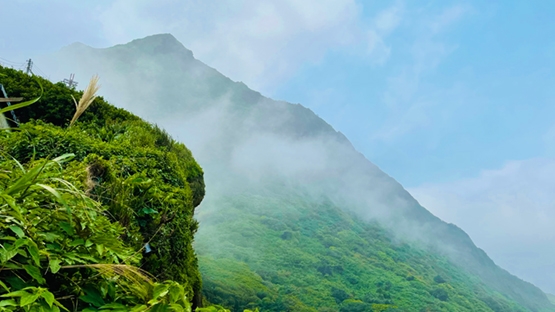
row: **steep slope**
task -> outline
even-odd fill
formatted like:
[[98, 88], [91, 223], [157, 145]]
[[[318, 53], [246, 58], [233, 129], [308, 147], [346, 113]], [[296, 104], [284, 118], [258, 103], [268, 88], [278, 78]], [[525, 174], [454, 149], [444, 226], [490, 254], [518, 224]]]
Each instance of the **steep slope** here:
[[[212, 281], [214, 286], [227, 275], [216, 269], [218, 264], [251, 270], [240, 276], [251, 276], [240, 286], [246, 289], [265, 288], [272, 296], [252, 298], [255, 303], [267, 303], [268, 308], [286, 296], [295, 302], [284, 303], [288, 310], [298, 304], [306, 308], [338, 308], [344, 301], [335, 302], [327, 291], [313, 289], [314, 299], [323, 296], [317, 303], [285, 286], [305, 288], [312, 283], [320, 283], [336, 275], [323, 273], [309, 284], [296, 280], [271, 281], [273, 274], [288, 270], [291, 263], [277, 259], [274, 250], [265, 251], [264, 246], [275, 247], [278, 239], [264, 240], [273, 226], [265, 223], [265, 218], [282, 219], [282, 235], [295, 237], [297, 231], [302, 239], [317, 245], [318, 233], [309, 230], [311, 220], [301, 215], [318, 215], [327, 209], [333, 212], [329, 220], [352, 220], [353, 224], [339, 228], [366, 242], [369, 238], [357, 233], [355, 223], [366, 231], [385, 231], [385, 238], [361, 248], [368, 252], [382, 243], [395, 251], [395, 242], [409, 242], [413, 251], [400, 253], [406, 258], [426, 263], [433, 268], [439, 267], [444, 258], [449, 260], [444, 269], [464, 275], [461, 296], [473, 296], [472, 287], [483, 288], [487, 298], [473, 294], [481, 302], [487, 302], [496, 291], [509, 307], [513, 301], [531, 311], [555, 311], [542, 290], [513, 276], [495, 265], [483, 251], [476, 247], [466, 233], [454, 225], [444, 223], [418, 204], [398, 183], [358, 153], [344, 136], [303, 106], [268, 99], [241, 83], [234, 82], [199, 61], [171, 35], [156, 35], [106, 49], [94, 49], [81, 44], [75, 44], [63, 49], [57, 54], [38, 61], [45, 70], [59, 77], [71, 72], [77, 73], [77, 77], [87, 77], [93, 73], [99, 73], [109, 82], [104, 90], [108, 99], [148, 120], [161, 124], [173, 135], [188, 144], [205, 170], [208, 189], [206, 202], [200, 207], [198, 218], [202, 226], [198, 236], [198, 246], [206, 281]], [[340, 279], [352, 274], [354, 284], [361, 283], [366, 273], [376, 278], [374, 267], [362, 265], [342, 269]], [[410, 311], [415, 307], [428, 308], [427, 299], [404, 302], [399, 298], [390, 302]], [[326, 243], [327, 249], [312, 249], [316, 261], [324, 261], [323, 254], [333, 246]], [[411, 265], [409, 269], [426, 279], [432, 273]], [[339, 260], [357, 256], [350, 249], [341, 249]], [[345, 299], [359, 297], [354, 286], [345, 286], [350, 292]], [[301, 244], [288, 246], [283, 251], [304, 250]], [[475, 311], [476, 307], [459, 304], [457, 310]], [[339, 236], [339, 231], [329, 231], [320, 235]], [[273, 268], [268, 274], [261, 273], [259, 267]], [[309, 261], [304, 270], [318, 267]], [[374, 286], [364, 286], [369, 292], [376, 291]], [[452, 311], [450, 306], [436, 308]], [[417, 257], [425, 249], [425, 257]], [[221, 254], [220, 250], [228, 250], [227, 255]], [[368, 261], [382, 259], [369, 257]]]

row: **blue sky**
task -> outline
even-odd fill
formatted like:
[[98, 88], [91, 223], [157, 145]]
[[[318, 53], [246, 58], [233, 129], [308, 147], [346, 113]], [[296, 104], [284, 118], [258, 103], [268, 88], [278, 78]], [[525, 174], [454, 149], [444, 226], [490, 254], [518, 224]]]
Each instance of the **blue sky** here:
[[[369, 56], [352, 53], [348, 49], [331, 51], [318, 63], [305, 66], [275, 92], [275, 96], [305, 104], [349, 137], [360, 151], [408, 188], [431, 182], [442, 182], [475, 175], [483, 169], [501, 167], [505, 161], [550, 155], [550, 142], [545, 142], [555, 116], [555, 40], [554, 4], [550, 6], [525, 2], [487, 2], [482, 1], [448, 4], [444, 1], [431, 2], [427, 11], [404, 3], [398, 26], [384, 39], [391, 52], [381, 64], [374, 64]], [[371, 19], [374, 13], [365, 11], [365, 19]], [[439, 29], [433, 29], [435, 23], [443, 23]]]
[[[3, 4], [3, 10], [18, 13], [3, 17], [4, 30], [0, 44], [0, 63], [21, 67], [25, 59], [56, 51], [61, 47], [77, 41], [96, 47], [105, 47], [158, 33], [171, 33], [195, 54], [197, 58], [234, 80], [240, 81], [270, 97], [305, 105], [347, 136], [359, 151], [406, 187], [424, 206], [444, 220], [459, 225], [501, 266], [550, 292], [555, 293], [555, 228], [550, 221], [555, 219], [555, 76], [555, 3], [551, 1], [460, 1], [252, 0], [223, 0], [216, 2], [197, 0], [136, 0], [64, 1], [14, 0]], [[37, 62], [35, 71], [48, 76]]]

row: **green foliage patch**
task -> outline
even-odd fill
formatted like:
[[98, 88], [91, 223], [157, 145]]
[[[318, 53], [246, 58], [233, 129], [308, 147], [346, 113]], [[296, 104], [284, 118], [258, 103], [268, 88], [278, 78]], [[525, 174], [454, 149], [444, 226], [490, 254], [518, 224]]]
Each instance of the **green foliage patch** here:
[[[209, 300], [237, 310], [256, 305], [264, 311], [347, 311], [503, 311], [507, 312], [530, 311], [507, 298], [494, 292], [443, 257], [433, 253], [423, 247], [398, 241], [376, 223], [368, 223], [346, 213], [330, 202], [323, 199], [310, 198], [291, 189], [285, 196], [268, 191], [262, 196], [251, 193], [235, 194], [228, 197], [203, 203], [202, 212], [211, 216], [205, 219], [200, 215], [201, 225], [196, 244], [204, 285], [204, 293]], [[231, 276], [227, 270], [214, 268], [236, 268]], [[255, 297], [262, 289], [266, 295]]]
[[126, 229], [109, 218], [105, 207], [85, 194], [64, 178], [84, 170], [84, 166], [75, 164], [66, 167], [63, 163], [68, 162], [73, 155], [67, 154], [51, 160], [42, 159], [23, 165], [15, 160], [3, 159], [0, 163], [0, 214], [3, 218], [0, 229], [0, 311], [99, 311], [126, 311], [167, 310], [170, 306], [176, 311], [191, 311], [192, 292], [178, 282], [168, 281], [162, 283], [154, 282], [149, 274], [135, 266], [140, 264], [141, 254], [135, 249], [125, 244], [121, 239]]
[[[11, 97], [33, 98], [45, 90], [36, 104], [16, 110], [22, 125], [9, 131], [0, 131], [0, 172], [3, 176], [0, 203], [4, 220], [1, 235], [3, 249], [1, 274], [5, 293], [0, 293], [7, 301], [0, 302], [0, 307], [35, 309], [82, 309], [125, 310], [122, 306], [157, 310], [153, 307], [171, 306], [186, 310], [191, 308], [189, 302], [200, 303], [201, 280], [192, 243], [198, 224], [193, 217], [194, 209], [204, 198], [203, 172], [184, 145], [175, 141], [164, 131], [121, 109], [114, 108], [99, 97], [71, 128], [66, 128], [75, 110], [72, 96], [79, 98], [81, 94], [60, 84], [53, 84], [41, 78], [32, 78], [20, 72], [0, 67], [1, 80]], [[72, 154], [62, 165], [59, 156]]]

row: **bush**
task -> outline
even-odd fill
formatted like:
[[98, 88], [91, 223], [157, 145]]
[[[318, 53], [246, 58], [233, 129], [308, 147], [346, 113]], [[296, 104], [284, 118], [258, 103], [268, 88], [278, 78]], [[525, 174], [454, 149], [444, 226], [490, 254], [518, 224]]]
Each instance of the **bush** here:
[[444, 278], [439, 275], [436, 275], [434, 278], [434, 282], [438, 283], [439, 284], [444, 283], [446, 282]]
[[[190, 151], [182, 144], [175, 141], [159, 128], [149, 124], [122, 109], [117, 109], [98, 97], [72, 128], [66, 128], [76, 108], [70, 96], [80, 98], [79, 93], [67, 88], [62, 84], [53, 84], [41, 78], [37, 78], [44, 87], [44, 93], [40, 100], [33, 106], [17, 110], [17, 115], [22, 124], [16, 132], [0, 131], [0, 161], [5, 162], [13, 158], [25, 166], [31, 166], [38, 159], [52, 159], [71, 152], [75, 157], [66, 163], [63, 177], [92, 202], [98, 203], [103, 210], [103, 218], [118, 226], [120, 233], [110, 240], [122, 243], [137, 255], [147, 242], [153, 251], [137, 258], [137, 264], [160, 280], [174, 280], [184, 288], [184, 293], [196, 298], [195, 303], [200, 303], [201, 279], [192, 243], [198, 224], [193, 217], [194, 209], [204, 198], [203, 171], [194, 160]], [[36, 97], [40, 91], [37, 83], [24, 73], [0, 67], [2, 82], [11, 96], [29, 98]], [[74, 274], [83, 274], [78, 270]]]
[[449, 298], [449, 296], [446, 290], [442, 288], [438, 288], [431, 291], [430, 294], [436, 298], [442, 301], [447, 301]]
[[106, 209], [64, 178], [86, 170], [83, 166], [62, 166], [74, 155], [66, 154], [52, 160], [31, 161], [26, 167], [14, 160], [2, 159], [0, 166], [1, 177], [0, 182], [0, 213], [4, 218], [0, 226], [0, 266], [1, 306], [3, 311], [56, 311], [73, 309], [83, 311], [100, 309], [104, 310], [135, 311], [166, 309], [171, 305], [180, 307], [185, 311], [190, 310], [190, 292], [180, 283], [169, 281], [158, 283], [154, 282], [151, 275], [136, 266], [140, 264], [141, 254], [120, 239], [126, 230], [118, 223], [110, 221], [106, 214]]

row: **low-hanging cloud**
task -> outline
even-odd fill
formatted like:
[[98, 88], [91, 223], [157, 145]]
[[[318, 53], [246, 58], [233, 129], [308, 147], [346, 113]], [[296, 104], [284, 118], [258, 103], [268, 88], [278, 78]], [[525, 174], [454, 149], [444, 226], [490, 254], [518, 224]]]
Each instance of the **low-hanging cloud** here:
[[409, 191], [419, 202], [445, 221], [454, 223], [464, 228], [481, 248], [485, 249], [498, 264], [520, 276], [525, 276], [537, 285], [554, 294], [553, 280], [555, 280], [555, 249], [545, 247], [555, 245], [555, 228], [552, 223], [555, 218], [555, 159], [538, 159], [507, 162], [502, 168], [494, 170], [485, 170], [476, 177], [447, 183], [429, 184], [409, 189]]
[[268, 90], [278, 81], [288, 76], [306, 61], [318, 61], [329, 48], [351, 44], [360, 36], [362, 30], [359, 23], [361, 9], [354, 0], [298, 1], [253, 1], [249, 0], [209, 2], [203, 1], [180, 1], [166, 0], [155, 3], [149, 1], [119, 0], [114, 2], [98, 16], [107, 37], [115, 44], [156, 33], [169, 32], [194, 51], [196, 56], [201, 60], [236, 80], [244, 81], [259, 90]]
[[386, 62], [391, 49], [384, 40], [397, 27], [402, 17], [402, 6], [398, 3], [379, 12], [368, 23], [362, 19], [362, 7], [354, 0], [317, 0], [297, 1], [293, 0], [277, 1], [261, 0], [220, 1], [216, 3], [203, 1], [184, 1], [164, 0], [155, 4], [145, 0], [118, 0], [103, 9], [102, 13], [97, 17], [107, 38], [114, 44], [156, 33], [167, 32], [171, 33], [192, 50], [199, 59], [235, 80], [243, 81], [255, 89], [269, 94], [277, 84], [288, 78], [304, 64], [317, 63], [330, 51], [341, 49], [354, 50], [357, 46], [366, 47], [367, 56], [374, 62], [380, 64]]

